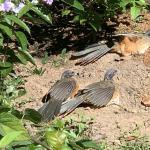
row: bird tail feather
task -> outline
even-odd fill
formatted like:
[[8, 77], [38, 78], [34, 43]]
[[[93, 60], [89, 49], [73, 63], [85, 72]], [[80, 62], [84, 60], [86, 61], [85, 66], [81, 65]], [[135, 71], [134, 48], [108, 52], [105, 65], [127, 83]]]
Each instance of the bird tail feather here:
[[65, 114], [65, 113], [68, 114], [78, 107], [82, 102], [83, 104], [83, 99], [81, 97], [78, 97], [74, 98], [72, 100], [66, 101], [63, 103], [62, 104], [60, 112], [60, 115]]
[[80, 59], [80, 60], [76, 63], [82, 66], [84, 66], [90, 63], [93, 63], [94, 62], [103, 56], [112, 49], [110, 48], [106, 45], [102, 44], [104, 45], [102, 45], [98, 47], [96, 47], [96, 50], [88, 54], [84, 57]]
[[48, 101], [44, 104], [43, 105], [41, 108], [39, 108], [38, 112], [41, 114], [42, 118], [43, 121], [48, 122], [46, 121], [51, 121], [53, 119], [59, 114], [61, 106], [61, 102], [60, 105], [58, 100], [57, 104], [55, 100], [51, 101]]

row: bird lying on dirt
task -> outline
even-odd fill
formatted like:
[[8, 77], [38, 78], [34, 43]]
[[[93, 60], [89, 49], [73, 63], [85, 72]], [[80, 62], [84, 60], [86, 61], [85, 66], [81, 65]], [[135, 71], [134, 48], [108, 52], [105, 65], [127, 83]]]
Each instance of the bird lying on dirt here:
[[63, 101], [67, 100], [69, 98], [73, 98], [76, 94], [79, 88], [77, 83], [75, 79], [73, 78], [72, 78], [75, 74], [75, 72], [68, 70], [61, 75], [61, 79], [56, 82], [50, 89], [47, 94], [43, 97], [42, 102], [46, 103], [37, 111], [41, 114], [42, 118], [42, 120], [46, 122], [51, 120], [55, 118], [54, 117], [58, 115], [60, 111], [61, 107]]
[[111, 52], [117, 53], [122, 56], [128, 56], [136, 54], [143, 54], [147, 51], [150, 46], [150, 30], [149, 30], [144, 33], [136, 33], [118, 34], [113, 36], [113, 38], [119, 38], [119, 40], [118, 42], [114, 42], [114, 44], [112, 47], [108, 47], [107, 44], [99, 43], [88, 46], [85, 50], [79, 52], [75, 52], [71, 55], [74, 57], [82, 57], [76, 64], [82, 65], [86, 65], [94, 62], [100, 58], [108, 52], [110, 51]]
[[71, 112], [82, 103], [88, 103], [93, 105], [97, 107], [101, 107], [105, 106], [109, 103], [114, 103], [118, 104], [119, 99], [119, 95], [118, 90], [117, 91], [114, 83], [113, 80], [112, 81], [114, 75], [116, 74], [117, 70], [111, 69], [109, 69], [106, 73], [103, 81], [96, 82], [91, 84], [87, 86], [82, 90], [79, 90], [77, 94], [74, 98], [64, 102], [63, 103], [61, 107], [60, 114], [65, 114], [65, 115]]

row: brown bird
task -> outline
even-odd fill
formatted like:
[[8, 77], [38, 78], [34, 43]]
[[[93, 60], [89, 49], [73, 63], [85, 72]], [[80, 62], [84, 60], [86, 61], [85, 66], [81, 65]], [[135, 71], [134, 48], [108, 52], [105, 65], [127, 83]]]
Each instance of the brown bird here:
[[73, 98], [75, 96], [77, 92], [79, 87], [75, 79], [73, 78], [72, 78], [75, 74], [75, 72], [68, 70], [62, 74], [61, 79], [56, 82], [50, 89], [47, 94], [43, 97], [42, 101], [46, 103], [37, 111], [42, 115], [42, 120], [45, 121], [49, 121], [53, 119], [54, 119], [54, 117], [58, 115], [60, 111], [62, 103], [69, 98]]
[[116, 103], [116, 100], [118, 104], [119, 96], [118, 89], [117, 91], [114, 83], [113, 80], [112, 81], [114, 75], [116, 74], [117, 70], [111, 69], [109, 69], [106, 73], [104, 77], [104, 80], [99, 82], [93, 83], [89, 85], [82, 90], [78, 91], [77, 95], [72, 99], [63, 103], [61, 107], [60, 114], [67, 114], [74, 110], [77, 107], [82, 103], [88, 103], [93, 105], [97, 107], [101, 107], [105, 106], [109, 103]]
[[110, 51], [111, 52], [117, 53], [122, 56], [127, 56], [137, 54], [144, 54], [150, 46], [150, 30], [146, 31], [148, 32], [137, 34], [139, 33], [134, 34], [136, 33], [118, 34], [113, 36], [114, 38], [118, 37], [119, 41], [113, 43], [115, 44], [111, 47], [108, 47], [106, 43], [100, 43], [94, 44], [85, 48], [85, 50], [78, 52], [73, 53], [72, 56], [75, 57], [83, 57], [77, 63], [77, 64], [82, 65], [86, 65], [94, 62], [100, 58], [108, 52]]

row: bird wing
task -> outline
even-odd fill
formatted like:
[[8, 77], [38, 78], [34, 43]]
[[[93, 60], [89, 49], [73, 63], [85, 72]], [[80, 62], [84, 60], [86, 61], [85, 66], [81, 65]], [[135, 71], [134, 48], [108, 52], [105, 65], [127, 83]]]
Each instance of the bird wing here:
[[46, 100], [45, 101], [51, 100], [49, 99], [52, 97], [55, 99], [64, 101], [65, 100], [69, 98], [72, 93], [76, 88], [77, 84], [75, 80], [72, 78], [68, 79], [66, 79], [60, 80], [54, 84], [45, 96], [44, 96]]
[[105, 44], [104, 44], [96, 47], [94, 47], [95, 51], [93, 51], [85, 56], [85, 57], [82, 58], [76, 63], [84, 66], [90, 63], [93, 63], [94, 62], [100, 58], [104, 55], [109, 51], [112, 49], [110, 48]]
[[94, 105], [94, 106], [101, 107], [107, 105], [109, 101], [110, 101], [113, 96], [115, 89], [115, 87], [112, 81], [101, 81], [101, 82], [89, 85], [86, 89], [84, 89], [85, 96], [84, 97], [85, 101], [90, 103]]
[[72, 78], [68, 79], [66, 79], [60, 80], [54, 84], [47, 94], [44, 96], [45, 100], [46, 103], [38, 110], [40, 114], [41, 114], [44, 121], [48, 121], [53, 119], [53, 118], [59, 114], [61, 107], [63, 101], [68, 99], [76, 89], [77, 85], [75, 80]]
[[82, 96], [76, 96], [78, 97], [74, 97], [74, 98], [69, 100], [62, 103], [61, 109], [59, 114], [61, 115], [65, 113], [67, 114], [71, 112], [75, 109], [83, 102], [84, 102], [84, 100]]
[[95, 43], [93, 44], [92, 44], [86, 47], [84, 50], [77, 52], [72, 53], [72, 56], [76, 57], [80, 57], [84, 55], [88, 54], [97, 50], [100, 46], [105, 45], [102, 43]]

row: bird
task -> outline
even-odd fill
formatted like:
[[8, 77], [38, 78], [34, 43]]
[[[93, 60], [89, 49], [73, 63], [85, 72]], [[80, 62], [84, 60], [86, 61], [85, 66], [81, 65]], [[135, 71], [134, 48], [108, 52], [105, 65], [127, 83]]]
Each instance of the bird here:
[[114, 75], [117, 73], [117, 70], [113, 69], [108, 69], [110, 70], [107, 70], [104, 76], [104, 80], [102, 80], [98, 82], [93, 83], [87, 86], [83, 89], [78, 91], [78, 92], [74, 98], [64, 102], [61, 107], [60, 114], [61, 115], [59, 116], [68, 114], [71, 112], [77, 107], [81, 104], [83, 103], [87, 103], [91, 104], [96, 107], [103, 107], [109, 104], [114, 104], [112, 103], [119, 105], [119, 92], [116, 87], [113, 80]]
[[98, 43], [94, 44], [91, 45], [84, 49], [83, 51], [77, 52], [72, 53], [72, 57], [78, 58], [79, 57], [83, 57], [75, 64], [83, 66], [87, 65], [96, 61], [103, 56], [108, 52], [116, 53], [120, 55], [121, 56], [127, 57], [128, 56], [138, 54], [143, 54], [147, 51], [150, 46], [150, 30], [148, 30], [144, 33], [128, 33], [112, 35], [111, 43], [112, 42], [113, 42], [113, 46], [107, 46], [109, 45], [105, 42], [104, 44], [102, 41]]
[[43, 102], [44, 102], [43, 106], [40, 108], [39, 108], [38, 112], [40, 113], [42, 117], [42, 121], [47, 122], [52, 120], [59, 114], [61, 107], [62, 103], [69, 98], [73, 98], [76, 94], [78, 90], [79, 87], [76, 81], [76, 80], [72, 77], [76, 75], [74, 71], [68, 70], [67, 70], [63, 72], [60, 79], [56, 82], [54, 84], [47, 93], [43, 96], [42, 101]]

